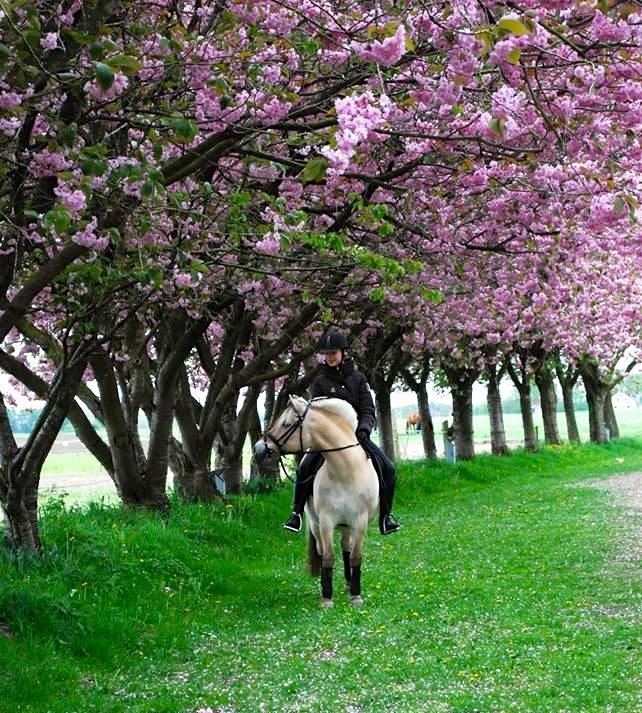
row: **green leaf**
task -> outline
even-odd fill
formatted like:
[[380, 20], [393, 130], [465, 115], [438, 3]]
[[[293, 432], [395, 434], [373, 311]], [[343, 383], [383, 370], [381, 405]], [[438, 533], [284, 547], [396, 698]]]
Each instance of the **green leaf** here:
[[13, 56], [13, 52], [6, 44], [2, 43], [0, 43], [0, 57], [4, 58], [8, 58]]
[[41, 34], [40, 30], [34, 28], [30, 28], [23, 32], [23, 36], [25, 40], [31, 47], [38, 47], [41, 38]]
[[175, 117], [169, 123], [170, 127], [172, 128], [178, 140], [189, 143], [195, 138], [198, 133], [198, 127], [192, 122], [182, 117]]
[[517, 65], [520, 63], [521, 53], [521, 48], [515, 48], [507, 54], [507, 59], [511, 64]]
[[67, 230], [71, 223], [71, 217], [69, 213], [66, 209], [63, 208], [58, 210], [54, 222], [54, 226], [58, 234], [61, 234]]
[[127, 76], [133, 76], [141, 70], [141, 64], [135, 57], [125, 54], [121, 54], [104, 61], [106, 64], [113, 69], [119, 70]]
[[106, 64], [98, 61], [95, 66], [96, 78], [99, 85], [104, 91], [108, 90], [113, 84], [115, 77], [114, 73], [110, 67]]
[[499, 28], [517, 36], [521, 36], [531, 33], [527, 25], [519, 19], [510, 16], [506, 16], [501, 18], [498, 24]]
[[199, 259], [193, 259], [189, 265], [190, 270], [201, 274], [209, 272], [209, 268], [206, 263]]
[[89, 44], [95, 41], [95, 37], [96, 36], [73, 29], [69, 29], [64, 32], [69, 35], [76, 43], [80, 45], [84, 45]]
[[95, 61], [102, 59], [104, 55], [104, 45], [100, 42], [94, 42], [90, 44], [88, 51], [90, 58]]
[[504, 120], [501, 118], [492, 118], [488, 123], [489, 127], [496, 133], [501, 136], [505, 136], [505, 131]]
[[318, 182], [324, 178], [326, 174], [328, 166], [328, 161], [323, 157], [315, 157], [308, 162], [301, 173], [302, 178], [305, 183]]
[[379, 303], [383, 302], [385, 295], [385, 290], [381, 287], [377, 287], [372, 290], [369, 295], [369, 298], [372, 302]]
[[439, 290], [423, 289], [422, 291], [422, 295], [424, 298], [437, 305], [441, 304], [443, 301], [443, 295]]

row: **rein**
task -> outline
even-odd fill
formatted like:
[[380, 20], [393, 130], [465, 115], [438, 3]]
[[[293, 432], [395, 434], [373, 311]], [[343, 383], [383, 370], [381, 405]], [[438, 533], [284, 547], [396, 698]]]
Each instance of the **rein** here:
[[[303, 449], [302, 430], [303, 423], [309, 411], [311, 403], [308, 402], [301, 416], [295, 412], [297, 418], [296, 422], [285, 431], [280, 438], [275, 437], [270, 431], [266, 432], [263, 439], [269, 451], [273, 451], [268, 443], [268, 439], [276, 446], [279, 462], [282, 470], [286, 477], [292, 482], [297, 482], [289, 474], [284, 466], [282, 446], [299, 428], [300, 447], [300, 451], [293, 451], [288, 454], [294, 455], [312, 453], [325, 453], [336, 452], [345, 450], [362, 445], [359, 442], [340, 447], [316, 450], [312, 451]], [[313, 474], [310, 479], [315, 476]]]

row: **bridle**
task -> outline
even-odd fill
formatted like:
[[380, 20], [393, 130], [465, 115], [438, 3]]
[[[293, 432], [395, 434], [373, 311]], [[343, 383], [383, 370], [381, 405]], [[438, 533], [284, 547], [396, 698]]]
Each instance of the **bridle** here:
[[302, 429], [303, 423], [310, 409], [310, 402], [307, 402], [302, 414], [297, 413], [293, 406], [292, 409], [296, 416], [296, 421], [287, 428], [280, 438], [274, 436], [270, 431], [266, 431], [263, 438], [268, 452], [274, 452], [267, 440], [269, 439], [276, 447], [276, 451], [281, 459], [283, 454], [282, 447], [297, 430], [300, 429], [299, 437], [300, 441], [300, 452], [304, 452], [302, 440]]
[[[292, 406], [292, 409], [296, 416], [296, 421], [288, 426], [284, 433], [278, 438], [268, 430], [264, 433], [263, 440], [268, 453], [275, 453], [278, 455], [281, 468], [288, 479], [294, 482], [284, 465], [283, 459], [284, 451], [281, 449], [294, 433], [299, 429], [300, 451], [290, 451], [289, 454], [302, 454], [307, 453], [303, 446], [303, 423], [310, 409], [311, 402], [307, 402], [303, 411], [300, 415]], [[340, 447], [317, 450], [313, 452], [318, 453], [337, 452], [362, 445], [358, 442]], [[276, 450], [270, 446], [268, 439], [274, 444]]]

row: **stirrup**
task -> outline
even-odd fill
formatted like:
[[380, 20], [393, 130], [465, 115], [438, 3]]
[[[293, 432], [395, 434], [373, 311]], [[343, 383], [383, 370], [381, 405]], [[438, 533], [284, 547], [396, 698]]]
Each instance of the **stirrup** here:
[[289, 519], [283, 524], [283, 528], [293, 532], [300, 532], [302, 522], [301, 515], [295, 512], [293, 512]]
[[395, 532], [402, 528], [401, 526], [391, 514], [383, 518], [380, 527], [380, 531], [382, 535], [387, 535]]

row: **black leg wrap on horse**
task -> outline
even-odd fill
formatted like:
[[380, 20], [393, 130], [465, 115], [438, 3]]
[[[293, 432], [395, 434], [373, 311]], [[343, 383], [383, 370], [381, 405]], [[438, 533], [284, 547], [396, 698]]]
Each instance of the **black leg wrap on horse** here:
[[344, 571], [344, 575], [347, 582], [350, 583], [351, 581], [352, 573], [351, 575], [350, 556], [351, 555], [350, 551], [342, 551], [343, 559]]
[[361, 591], [361, 566], [352, 566], [352, 574], [350, 582], [350, 592], [352, 596], [356, 596], [360, 595]]
[[322, 597], [325, 599], [332, 599], [332, 579], [333, 567], [322, 567], [321, 572], [321, 585]]

